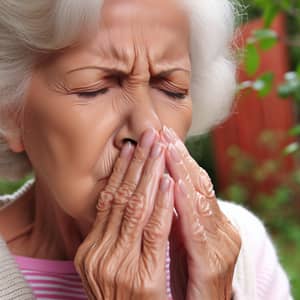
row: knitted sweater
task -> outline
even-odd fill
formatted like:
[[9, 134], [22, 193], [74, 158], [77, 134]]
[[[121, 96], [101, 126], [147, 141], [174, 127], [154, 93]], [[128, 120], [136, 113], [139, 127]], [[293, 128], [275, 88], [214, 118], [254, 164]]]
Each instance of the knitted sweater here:
[[[235, 270], [233, 282], [234, 300], [292, 300], [289, 284], [287, 277], [279, 263], [275, 249], [261, 221], [246, 209], [240, 206], [219, 200], [220, 207], [223, 212], [237, 228], [242, 238], [242, 245]], [[13, 257], [9, 251], [5, 242], [0, 235], [0, 300], [33, 300], [34, 298], [32, 291], [18, 268], [16, 263]], [[0, 196], [0, 209], [7, 205], [15, 200], [29, 188], [33, 181], [29, 180], [22, 188], [12, 195]]]

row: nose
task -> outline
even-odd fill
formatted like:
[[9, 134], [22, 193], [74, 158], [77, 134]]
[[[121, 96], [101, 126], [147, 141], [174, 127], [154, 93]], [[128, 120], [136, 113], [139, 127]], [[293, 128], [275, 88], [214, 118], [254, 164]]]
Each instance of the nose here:
[[115, 143], [117, 148], [121, 149], [124, 144], [129, 141], [136, 145], [144, 132], [148, 129], [151, 128], [157, 131], [157, 132], [161, 130], [162, 126], [161, 121], [157, 112], [155, 108], [150, 99], [148, 100], [139, 102], [134, 104], [132, 108], [129, 112], [127, 117], [124, 123], [118, 133], [115, 139]]

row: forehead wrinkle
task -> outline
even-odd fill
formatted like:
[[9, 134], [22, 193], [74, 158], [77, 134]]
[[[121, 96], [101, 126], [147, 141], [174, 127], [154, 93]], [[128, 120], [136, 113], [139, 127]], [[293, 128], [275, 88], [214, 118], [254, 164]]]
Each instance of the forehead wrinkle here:
[[[140, 66], [138, 69], [150, 72], [152, 74], [156, 74], [176, 68], [184, 68], [188, 72], [190, 71], [189, 54], [189, 49], [184, 50], [174, 51], [176, 36], [173, 31], [169, 31], [169, 23], [166, 28], [158, 24], [154, 24], [149, 27], [147, 20], [140, 20], [141, 16], [135, 11], [130, 11], [131, 21], [120, 25], [119, 20], [115, 20], [119, 13], [115, 11], [125, 6], [121, 5], [111, 10], [106, 7], [105, 11], [101, 20], [98, 34], [99, 38], [96, 38], [93, 47], [93, 55], [98, 57], [101, 65], [108, 65], [113, 68], [121, 70], [126, 74], [132, 73], [136, 63], [144, 63], [144, 66]], [[159, 35], [164, 35], [164, 40], [158, 44], [155, 41]], [[177, 30], [182, 31], [185, 26], [181, 26]], [[111, 15], [112, 19], [108, 18], [106, 14]], [[156, 14], [161, 14], [161, 11], [157, 11]], [[141, 26], [136, 26], [138, 24]]]
[[133, 63], [129, 56], [132, 51], [129, 47], [130, 43], [125, 46], [121, 44], [114, 42], [114, 39], [118, 41], [122, 39], [121, 32], [123, 32], [119, 30], [115, 30], [109, 26], [106, 21], [104, 17], [100, 25], [100, 30], [97, 35], [99, 36], [94, 39], [95, 40], [89, 52], [95, 57], [97, 57], [98, 61], [100, 65], [107, 66], [107, 68], [116, 69], [120, 70], [123, 73], [128, 74], [132, 68]]

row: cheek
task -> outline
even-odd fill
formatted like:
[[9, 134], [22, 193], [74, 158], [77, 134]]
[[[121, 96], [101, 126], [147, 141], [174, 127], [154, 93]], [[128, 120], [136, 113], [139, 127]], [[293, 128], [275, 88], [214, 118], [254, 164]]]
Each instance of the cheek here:
[[68, 178], [61, 182], [57, 182], [55, 186], [49, 187], [54, 196], [56, 202], [59, 206], [67, 215], [72, 216], [76, 220], [92, 224], [96, 216], [96, 207], [99, 196], [100, 191], [105, 187], [107, 179], [100, 180], [97, 184], [92, 180], [88, 178], [83, 178], [80, 180], [73, 180]]
[[[96, 102], [85, 105], [80, 105], [68, 97], [47, 94], [45, 90], [36, 90], [28, 96], [24, 110], [23, 127], [23, 137], [25, 149], [32, 164], [36, 176], [46, 191], [66, 213], [76, 219], [91, 221], [94, 217], [98, 196], [112, 163], [112, 137], [115, 130], [119, 125], [120, 117], [107, 105]], [[105, 179], [99, 181], [100, 177]]]
[[186, 98], [185, 100], [177, 100], [171, 101], [173, 100], [166, 101], [165, 99], [156, 104], [162, 124], [168, 127], [173, 128], [180, 137], [184, 139], [187, 133], [190, 128], [192, 121], [192, 102], [190, 98]]

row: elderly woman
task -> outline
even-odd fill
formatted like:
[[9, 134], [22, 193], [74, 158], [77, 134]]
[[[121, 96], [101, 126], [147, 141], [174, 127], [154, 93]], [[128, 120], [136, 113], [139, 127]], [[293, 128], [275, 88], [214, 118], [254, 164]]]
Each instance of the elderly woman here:
[[194, 162], [182, 142], [188, 133], [201, 133], [228, 114], [235, 89], [235, 65], [230, 52], [230, 47], [234, 23], [234, 5], [227, 0], [200, 1], [196, 0], [91, 0], [34, 0], [28, 1], [0, 0], [0, 111], [1, 121], [0, 176], [7, 178], [20, 178], [32, 171], [35, 176], [13, 195], [2, 196], [0, 216], [0, 300], [13, 299], [172, 299], [239, 300], [278, 300], [291, 299], [287, 277], [279, 264], [271, 242], [259, 220], [243, 208], [216, 200], [212, 185], [205, 171]]

